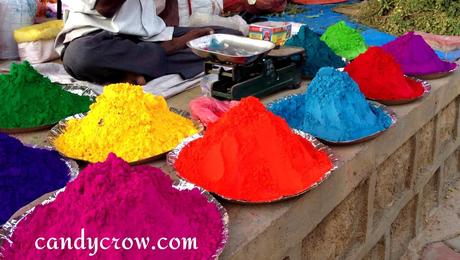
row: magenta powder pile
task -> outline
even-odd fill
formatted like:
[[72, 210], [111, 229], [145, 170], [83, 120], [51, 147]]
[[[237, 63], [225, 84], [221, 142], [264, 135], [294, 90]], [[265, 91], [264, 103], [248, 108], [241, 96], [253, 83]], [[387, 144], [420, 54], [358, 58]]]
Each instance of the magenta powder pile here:
[[[36, 207], [34, 211], [19, 223], [12, 237], [13, 243], [1, 252], [8, 259], [203, 259], [211, 259], [215, 253], [222, 245], [224, 239], [222, 218], [217, 206], [204, 197], [198, 189], [180, 191], [172, 187], [172, 180], [159, 169], [148, 166], [140, 166], [132, 167], [111, 153], [105, 162], [88, 166], [73, 182], [69, 183], [64, 191], [58, 195], [54, 202]], [[121, 249], [116, 249], [114, 244], [107, 250], [99, 249], [95, 255], [90, 257], [91, 252], [86, 241], [86, 250], [63, 250], [35, 249], [36, 238], [43, 237], [45, 242], [40, 241], [39, 246], [44, 245], [51, 238], [72, 238], [72, 243], [81, 236], [81, 228], [84, 228], [84, 239], [91, 238], [120, 238], [120, 245]], [[174, 238], [196, 238], [196, 250], [183, 250], [184, 241], [178, 250], [153, 248], [161, 238], [166, 238], [159, 244], [163, 248]], [[139, 250], [135, 241], [131, 250], [125, 250], [121, 244], [123, 238], [149, 237], [150, 243], [146, 250]], [[107, 247], [110, 243], [106, 241], [103, 246]], [[177, 247], [177, 240], [172, 246]], [[127, 249], [131, 244], [127, 242]]]
[[448, 72], [458, 66], [454, 63], [443, 61], [437, 56], [435, 52], [425, 41], [422, 36], [416, 35], [413, 31], [406, 34], [397, 38], [397, 39], [382, 46], [384, 50], [393, 55], [401, 66], [406, 75], [427, 75]]

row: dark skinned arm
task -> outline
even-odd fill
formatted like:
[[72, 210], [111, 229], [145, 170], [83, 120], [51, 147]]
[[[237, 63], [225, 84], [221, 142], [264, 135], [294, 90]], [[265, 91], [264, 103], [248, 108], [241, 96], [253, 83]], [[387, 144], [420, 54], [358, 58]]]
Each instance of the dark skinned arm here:
[[96, 3], [96, 10], [103, 16], [108, 18], [112, 18], [121, 7], [124, 3], [127, 0], [97, 0]]
[[197, 28], [199, 29], [194, 29], [190, 31], [182, 36], [174, 38], [170, 41], [162, 42], [160, 45], [164, 50], [167, 55], [173, 54], [174, 53], [180, 50], [187, 48], [187, 42], [194, 39], [198, 38], [202, 36], [208, 35], [213, 33], [213, 30], [210, 28]]

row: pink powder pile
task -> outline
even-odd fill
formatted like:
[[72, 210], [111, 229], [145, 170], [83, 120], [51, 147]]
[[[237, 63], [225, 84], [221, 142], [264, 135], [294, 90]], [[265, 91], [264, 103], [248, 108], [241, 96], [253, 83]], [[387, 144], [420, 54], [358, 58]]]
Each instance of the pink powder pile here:
[[[38, 206], [32, 213], [19, 223], [12, 237], [13, 243], [2, 252], [7, 259], [171, 259], [210, 259], [222, 245], [224, 239], [221, 215], [216, 205], [209, 202], [198, 189], [179, 191], [172, 187], [172, 180], [159, 169], [148, 166], [140, 166], [132, 167], [111, 153], [105, 162], [90, 165], [72, 182], [68, 184], [64, 192], [60, 193], [54, 202]], [[90, 251], [86, 242], [86, 250], [61, 250], [35, 249], [36, 238], [42, 237], [47, 240], [39, 242], [39, 246], [45, 245], [49, 238], [71, 237], [73, 241], [81, 237], [81, 228], [84, 228], [85, 238], [118, 238], [150, 237], [149, 247], [145, 250], [139, 250], [135, 241], [132, 250], [115, 249], [114, 244], [107, 250], [99, 249], [94, 257], [89, 257]], [[178, 250], [151, 250], [161, 238], [165, 238], [160, 245], [164, 248], [174, 238], [196, 238], [196, 250], [182, 250], [183, 242]], [[178, 245], [174, 242], [173, 247]], [[106, 241], [105, 246], [110, 243]]]
[[406, 75], [426, 75], [447, 72], [458, 66], [454, 63], [443, 61], [437, 56], [435, 52], [425, 41], [422, 36], [414, 34], [414, 32], [408, 32], [408, 33], [397, 38], [397, 39], [382, 46], [383, 49], [395, 57]]

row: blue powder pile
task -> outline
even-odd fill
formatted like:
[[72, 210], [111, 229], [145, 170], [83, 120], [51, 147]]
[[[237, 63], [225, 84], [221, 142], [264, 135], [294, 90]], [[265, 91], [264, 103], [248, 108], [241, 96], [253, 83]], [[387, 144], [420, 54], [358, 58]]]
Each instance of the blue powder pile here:
[[56, 152], [43, 149], [38, 149], [26, 147], [18, 140], [7, 135], [0, 134], [0, 225], [4, 224], [16, 211], [36, 199], [45, 194], [59, 189], [65, 186], [70, 179], [69, 170], [65, 162], [61, 160], [61, 156]]
[[392, 122], [390, 117], [381, 109], [371, 106], [360, 91], [358, 86], [349, 76], [346, 72], [342, 72], [330, 67], [326, 67], [319, 70], [316, 76], [310, 84], [305, 94], [298, 95], [272, 104], [268, 107], [273, 113], [284, 118], [292, 128], [299, 129], [321, 139], [332, 142], [345, 142], [360, 139], [371, 135], [390, 127]]
[[329, 48], [325, 42], [321, 41], [319, 36], [315, 33], [307, 26], [302, 26], [298, 34], [292, 37], [287, 41], [285, 45], [288, 46], [300, 47], [305, 49], [307, 60], [303, 67], [302, 73], [304, 77], [313, 78], [321, 67], [329, 67], [340, 68], [346, 65], [342, 58], [337, 55]]

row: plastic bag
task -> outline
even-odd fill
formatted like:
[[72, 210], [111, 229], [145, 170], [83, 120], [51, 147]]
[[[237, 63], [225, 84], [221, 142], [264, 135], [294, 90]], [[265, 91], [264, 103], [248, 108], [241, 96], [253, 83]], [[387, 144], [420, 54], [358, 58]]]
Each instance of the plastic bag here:
[[229, 17], [222, 17], [217, 15], [202, 13], [197, 12], [192, 14], [189, 21], [189, 26], [195, 27], [214, 26], [218, 26], [233, 29], [239, 31], [244, 35], [248, 35], [249, 26], [245, 20], [241, 16], [237, 15]]
[[201, 13], [217, 15], [221, 14], [223, 10], [223, 0], [178, 0], [179, 24], [181, 26], [189, 26], [190, 16], [195, 13]]
[[190, 101], [189, 106], [191, 113], [192, 118], [201, 122], [206, 126], [217, 121], [221, 116], [233, 107], [239, 104], [239, 101], [220, 101], [211, 97], [202, 96], [197, 98]]
[[251, 4], [249, 0], [224, 0], [224, 11], [232, 13], [239, 13], [243, 11], [247, 11], [247, 12], [255, 14], [272, 13], [276, 13], [281, 12], [285, 10], [287, 4], [287, 0], [259, 0], [255, 1], [255, 4]]
[[14, 59], [18, 58], [18, 49], [17, 44], [13, 36], [13, 32], [17, 29], [27, 26], [32, 24], [37, 10], [37, 5], [35, 0], [0, 0], [0, 59]]
[[164, 11], [166, 6], [166, 0], [155, 0], [155, 4], [157, 15]]
[[63, 20], [53, 20], [44, 23], [23, 27], [19, 29], [14, 31], [14, 36], [17, 43], [30, 42], [42, 40], [46, 40], [55, 39], [64, 26]]
[[202, 95], [207, 96], [211, 96], [211, 92], [212, 84], [217, 81], [218, 81], [218, 75], [216, 74], [211, 73], [204, 76], [200, 83], [201, 88], [202, 92]]
[[54, 47], [54, 39], [49, 40], [44, 40], [29, 42], [18, 43], [19, 56], [21, 60], [28, 60], [32, 64], [41, 63], [54, 60], [60, 57], [59, 56]]

